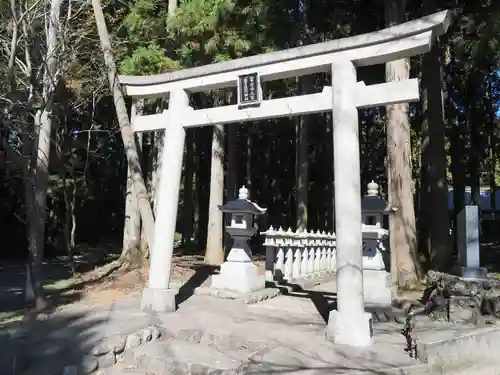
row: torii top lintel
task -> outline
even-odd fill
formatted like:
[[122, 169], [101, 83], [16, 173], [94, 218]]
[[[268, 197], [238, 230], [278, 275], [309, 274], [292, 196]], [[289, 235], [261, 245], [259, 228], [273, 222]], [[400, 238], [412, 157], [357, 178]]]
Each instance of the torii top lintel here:
[[147, 76], [120, 76], [119, 80], [126, 90], [126, 94], [136, 98], [162, 96], [175, 89], [183, 89], [192, 92], [205, 91], [216, 88], [235, 86], [235, 76], [247, 74], [251, 72], [258, 72], [261, 79], [266, 81], [319, 72], [328, 71], [331, 62], [339, 58], [352, 60], [356, 66], [363, 66], [379, 64], [405, 57], [410, 57], [428, 52], [433, 38], [445, 34], [450, 24], [452, 16], [450, 10], [445, 10], [418, 19], [370, 33], [299, 47], [211, 64], [162, 74]]

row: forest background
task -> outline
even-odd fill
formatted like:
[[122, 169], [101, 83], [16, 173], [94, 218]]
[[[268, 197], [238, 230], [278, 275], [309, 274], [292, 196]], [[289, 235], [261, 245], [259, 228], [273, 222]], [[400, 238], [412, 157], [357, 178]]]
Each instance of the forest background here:
[[[482, 189], [496, 191], [500, 181], [499, 139], [500, 135], [500, 2], [492, 0], [295, 0], [104, 0], [102, 6], [120, 74], [149, 75], [370, 32], [445, 9], [453, 10], [454, 21], [447, 34], [436, 41], [427, 55], [359, 69], [357, 78], [369, 84], [416, 77], [421, 80], [422, 98], [421, 103], [360, 110], [361, 177], [363, 190], [372, 179], [380, 185], [381, 194], [400, 210], [390, 218], [391, 247], [396, 255], [392, 274], [401, 288], [413, 288], [427, 268], [447, 270], [453, 262], [454, 239], [449, 235], [450, 223], [463, 206], [466, 187], [470, 187], [472, 203], [479, 203]], [[120, 265], [130, 269], [144, 266], [148, 251], [125, 155], [91, 4], [81, 0], [3, 0], [0, 4], [0, 162], [0, 258], [27, 259], [34, 280], [42, 278], [38, 265], [44, 260], [66, 253], [70, 259], [96, 245], [119, 254]], [[242, 184], [250, 190], [251, 199], [269, 208], [264, 226], [332, 231], [334, 227], [332, 121], [329, 113], [187, 130], [177, 230], [179, 242], [184, 253], [204, 254], [206, 263], [217, 265], [223, 260], [222, 217], [216, 206], [233, 197]], [[162, 131], [136, 136], [151, 204], [154, 210], [162, 150]], [[268, 83], [262, 88], [266, 99], [321, 91], [330, 81], [327, 73]], [[236, 99], [229, 89], [194, 97], [195, 106], [225, 105]], [[159, 100], [138, 103], [144, 113], [159, 111], [164, 104]], [[491, 194], [490, 234], [496, 234], [496, 198]], [[448, 189], [453, 186], [453, 210], [449, 212]]]

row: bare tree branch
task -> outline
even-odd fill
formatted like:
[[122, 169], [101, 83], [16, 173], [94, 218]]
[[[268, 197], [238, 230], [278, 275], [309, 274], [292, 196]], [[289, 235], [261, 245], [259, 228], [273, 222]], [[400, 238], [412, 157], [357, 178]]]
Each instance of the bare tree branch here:
[[12, 33], [10, 50], [9, 61], [7, 71], [7, 83], [9, 86], [9, 91], [13, 91], [15, 88], [15, 81], [14, 77], [15, 75], [14, 70], [16, 58], [17, 49], [18, 41], [18, 34], [19, 24], [17, 19], [16, 2], [15, 0], [10, 0], [10, 5], [12, 16]]

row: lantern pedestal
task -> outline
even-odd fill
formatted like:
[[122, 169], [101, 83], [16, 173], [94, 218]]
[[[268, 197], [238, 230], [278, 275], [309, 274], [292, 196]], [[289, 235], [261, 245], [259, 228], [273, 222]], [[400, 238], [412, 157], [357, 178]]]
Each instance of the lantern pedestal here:
[[388, 255], [384, 243], [388, 236], [388, 231], [384, 229], [369, 225], [362, 224], [363, 242], [363, 285], [365, 304], [369, 305], [384, 306], [390, 306], [392, 303], [392, 285], [390, 273], [386, 271], [386, 267], [384, 259], [384, 255]]
[[392, 282], [390, 273], [384, 270], [379, 270], [363, 269], [363, 282], [364, 300], [366, 305], [384, 307], [391, 306], [392, 302]]
[[263, 289], [265, 288], [265, 275], [258, 275], [258, 269], [251, 259], [251, 250], [248, 245], [248, 241], [255, 232], [254, 228], [243, 229], [243, 228], [226, 227], [226, 230], [234, 241], [233, 246], [228, 254], [227, 261], [222, 264], [220, 268], [220, 274], [212, 276], [212, 288], [221, 289], [242, 293], [248, 293]]
[[265, 288], [265, 279], [264, 275], [259, 275], [257, 266], [251, 262], [239, 262], [227, 261], [221, 265], [220, 274], [212, 276], [212, 288], [227, 290], [244, 294], [260, 290]]

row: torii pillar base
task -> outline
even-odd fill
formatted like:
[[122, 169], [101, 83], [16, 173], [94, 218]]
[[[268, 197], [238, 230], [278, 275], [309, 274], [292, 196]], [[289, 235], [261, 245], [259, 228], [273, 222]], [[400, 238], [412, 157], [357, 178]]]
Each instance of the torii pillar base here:
[[141, 306], [141, 310], [145, 311], [160, 312], [176, 312], [176, 302], [175, 297], [177, 293], [171, 289], [162, 289], [144, 288], [142, 295]]
[[349, 314], [342, 313], [336, 310], [332, 310], [329, 315], [329, 320], [326, 332], [326, 339], [336, 344], [347, 345], [355, 347], [366, 347], [371, 345], [373, 341], [373, 335], [372, 314], [366, 312], [356, 316]]

